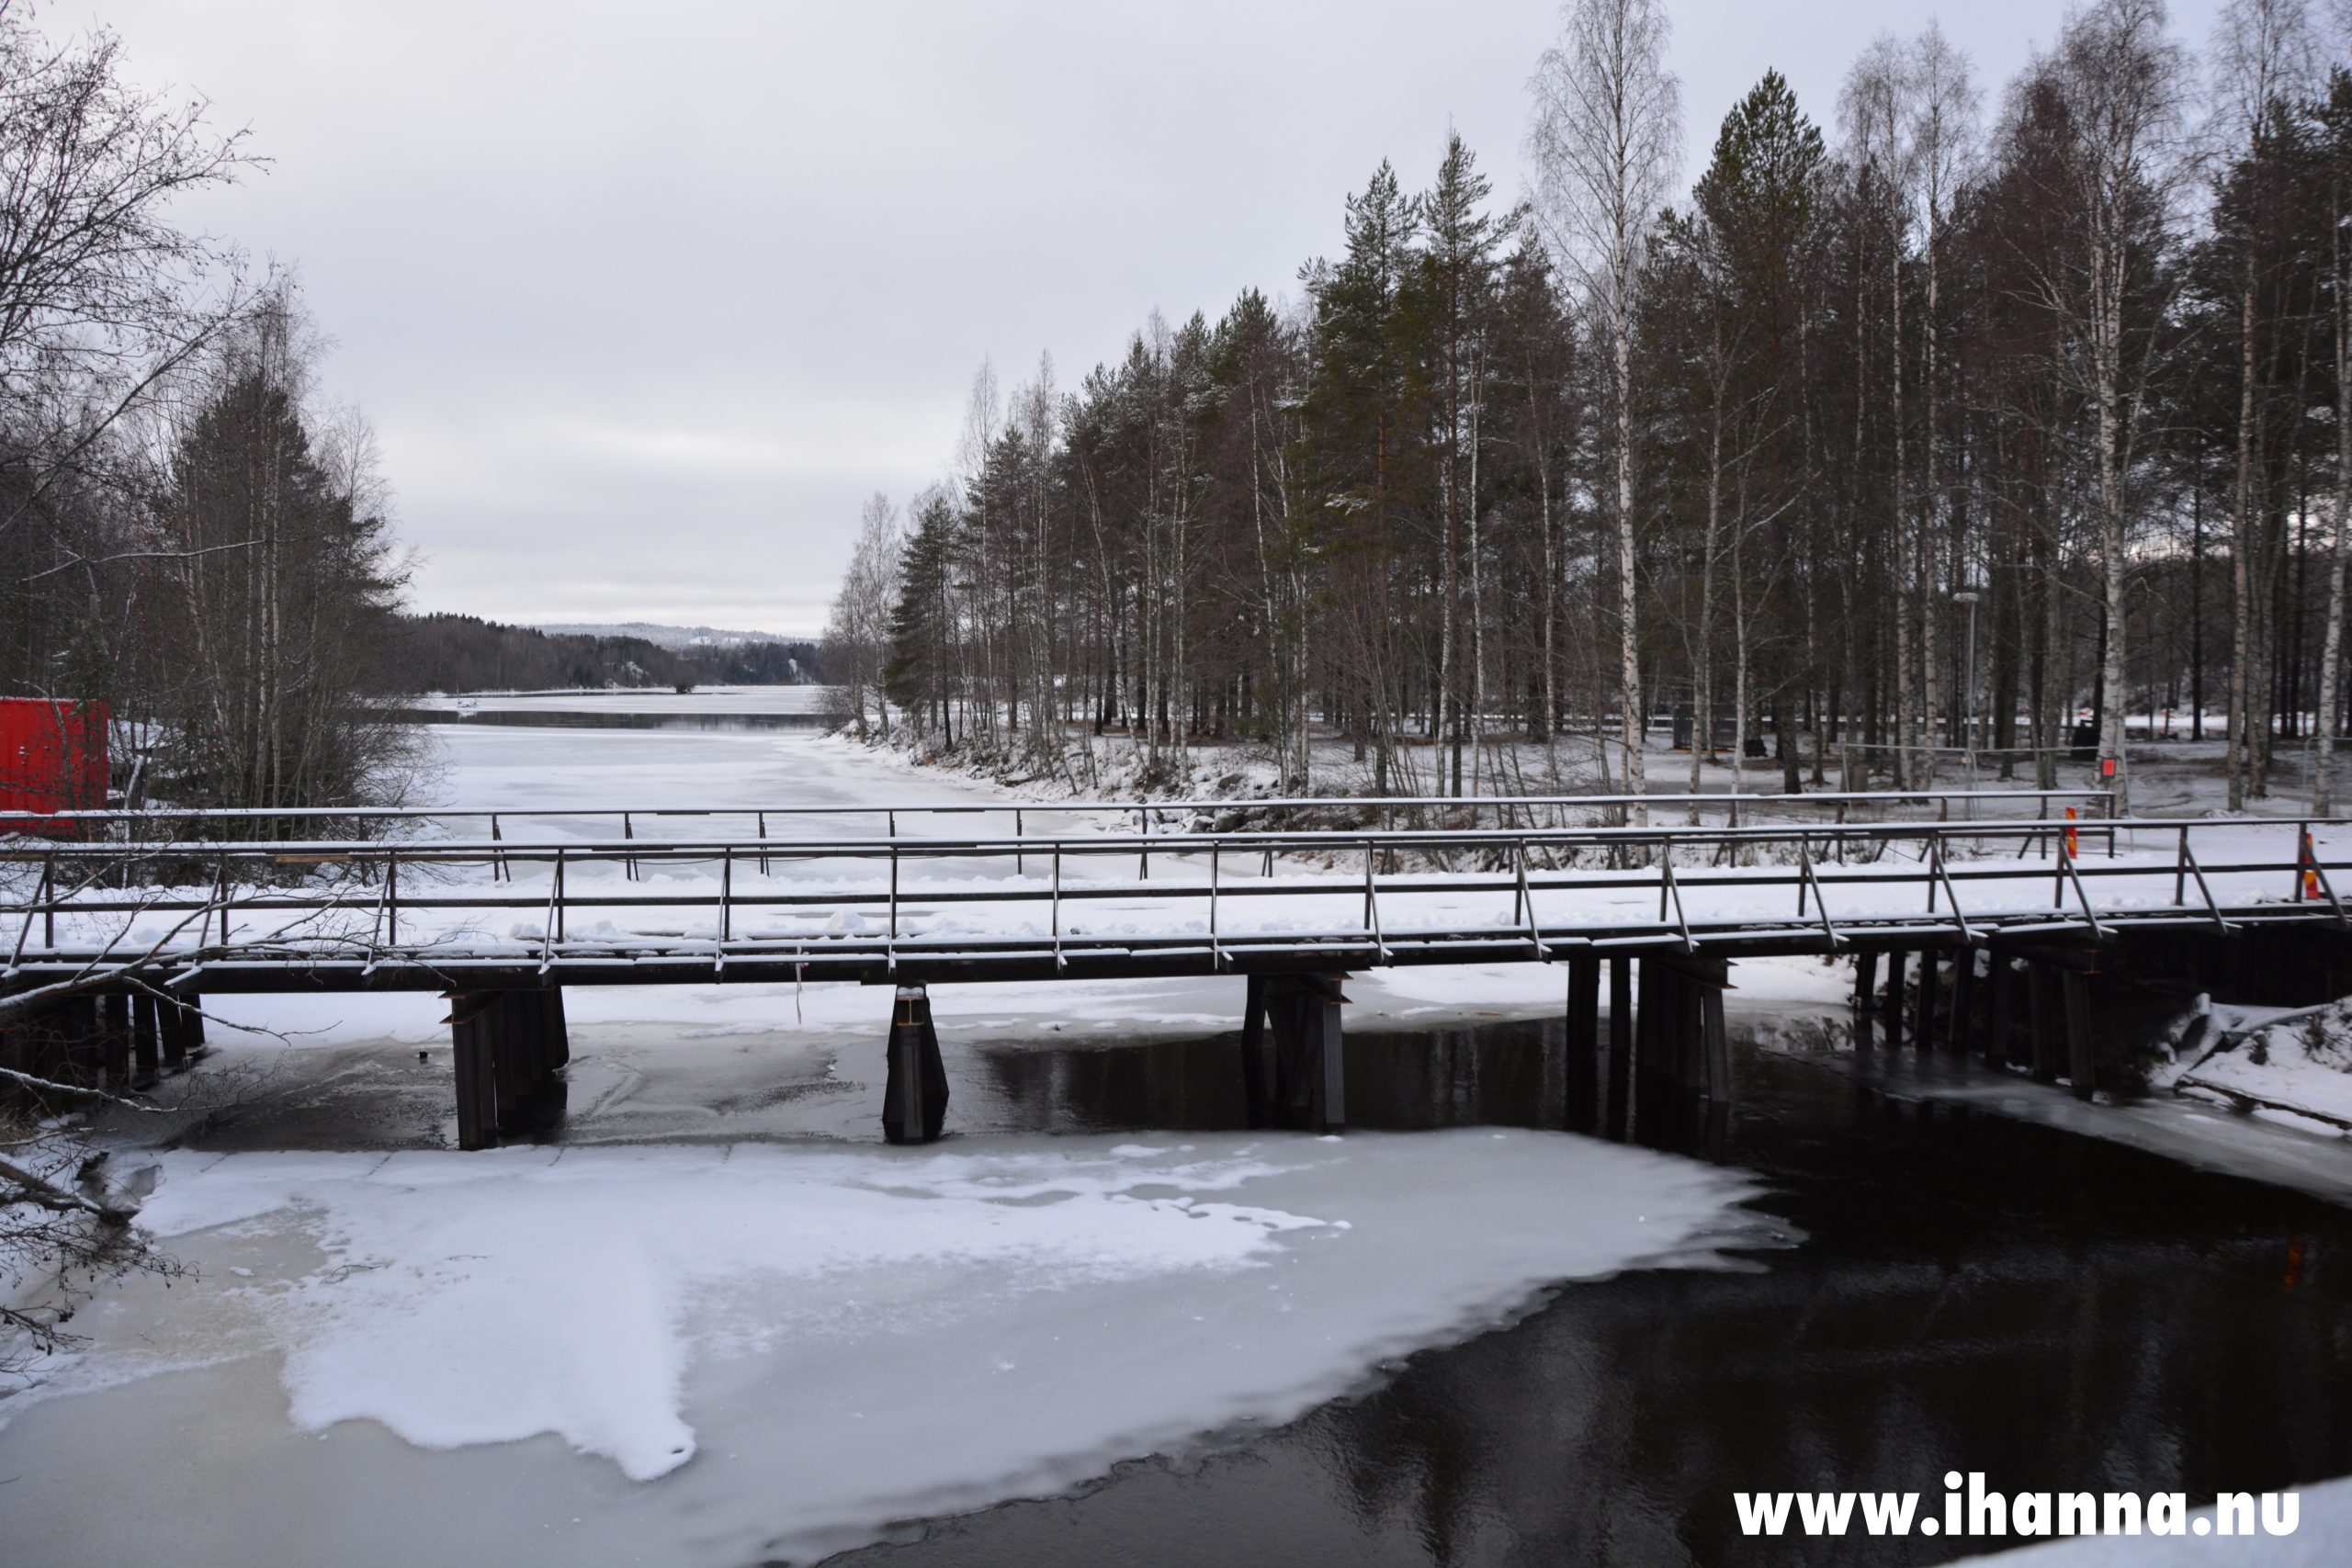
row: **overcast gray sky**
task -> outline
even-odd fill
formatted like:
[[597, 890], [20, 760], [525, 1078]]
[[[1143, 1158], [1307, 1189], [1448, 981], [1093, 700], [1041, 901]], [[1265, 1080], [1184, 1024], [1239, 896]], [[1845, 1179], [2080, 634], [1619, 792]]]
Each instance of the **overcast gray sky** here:
[[[943, 472], [975, 367], [991, 355], [1009, 386], [1050, 351], [1064, 388], [1120, 348], [1148, 310], [1216, 312], [1247, 285], [1288, 296], [1302, 260], [1337, 249], [1342, 200], [1385, 155], [1419, 186], [1456, 124], [1505, 197], [1519, 188], [1526, 77], [1557, 27], [1550, 0], [953, 4], [378, 0], [64, 0], [40, 13], [52, 32], [103, 20], [122, 34], [134, 76], [201, 92], [272, 166], [192, 212], [209, 230], [300, 268], [311, 306], [335, 344], [325, 387], [368, 411], [380, 434], [402, 536], [423, 553], [415, 606], [518, 621], [646, 619], [797, 631], [820, 627], [865, 494], [900, 499]], [[1780, 68], [1826, 129], [1847, 63], [1878, 29], [1911, 33], [1937, 13], [1997, 103], [1999, 85], [2055, 32], [2062, 8], [2034, 0], [1783, 4], [1673, 0], [1691, 158], [1702, 156], [1724, 111], [1768, 66]], [[2176, 33], [2201, 45], [2218, 0], [2175, 5]]]

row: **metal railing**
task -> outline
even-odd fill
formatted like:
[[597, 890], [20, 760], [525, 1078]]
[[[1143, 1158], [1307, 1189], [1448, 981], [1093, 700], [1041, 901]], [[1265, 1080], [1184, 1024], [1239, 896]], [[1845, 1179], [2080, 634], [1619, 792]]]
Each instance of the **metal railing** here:
[[2035, 819], [2056, 818], [2069, 805], [2089, 820], [2111, 816], [2112, 792], [2096, 788], [1759, 793], [1435, 796], [1323, 796], [1150, 801], [1095, 800], [741, 806], [495, 807], [209, 807], [84, 810], [0, 818], [0, 837], [36, 826], [49, 835], [115, 839], [141, 843], [178, 840], [231, 841], [250, 837], [250, 829], [377, 829], [480, 822], [500, 840], [508, 822], [615, 824], [624, 839], [635, 840], [640, 826], [691, 818], [740, 823], [755, 840], [771, 838], [771, 824], [870, 818], [894, 840], [904, 827], [977, 816], [1011, 818], [1015, 837], [1025, 837], [1029, 821], [1096, 818], [1134, 824], [1138, 834], [1172, 822], [1297, 816], [1385, 830], [1427, 824], [1431, 817], [1493, 820], [1505, 827], [1571, 827], [1567, 815], [1596, 813], [1623, 824], [1635, 812], [1719, 815], [1726, 825], [1799, 818], [1836, 822], [1930, 817], [1937, 821], [1976, 820], [1980, 810], [1999, 809], [2005, 817], [2030, 803]]
[[[406, 971], [417, 985], [487, 969], [561, 979], [884, 978], [912, 969], [980, 978], [1032, 974], [1203, 972], [1314, 963], [1334, 967], [1510, 958], [1552, 961], [1581, 952], [1790, 951], [2022, 938], [2097, 941], [2116, 928], [2174, 925], [2218, 931], [2275, 919], [2348, 922], [2332, 876], [2352, 864], [2314, 838], [2347, 819], [2113, 820], [2085, 826], [2048, 819], [1795, 826], [1268, 830], [816, 840], [355, 842], [0, 843], [0, 941], [11, 944], [0, 981], [21, 987], [79, 965], [145, 964], [207, 989], [227, 976], [346, 987]], [[1468, 873], [1395, 869], [1391, 863], [1434, 850], [1452, 851], [1475, 863]], [[834, 929], [758, 930], [761, 917], [831, 915]], [[1448, 899], [1435, 920], [1399, 919], [1408, 903]], [[1108, 925], [1086, 913], [1120, 901], [1146, 906]], [[1237, 909], [1284, 912], [1289, 921], [1236, 925]], [[492, 936], [493, 922], [530, 914], [537, 929]], [[942, 915], [995, 908], [994, 929]], [[1187, 874], [1149, 878], [1151, 855]], [[632, 930], [588, 925], [632, 910]]]

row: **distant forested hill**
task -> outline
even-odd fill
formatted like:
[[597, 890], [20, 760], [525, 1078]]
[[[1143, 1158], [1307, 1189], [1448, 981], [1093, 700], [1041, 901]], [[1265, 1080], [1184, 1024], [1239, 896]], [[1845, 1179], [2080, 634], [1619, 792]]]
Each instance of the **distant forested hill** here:
[[400, 617], [397, 635], [401, 655], [392, 661], [391, 695], [432, 691], [521, 690], [573, 687], [810, 683], [819, 678], [815, 646], [805, 642], [746, 642], [672, 649], [641, 637], [561, 634], [486, 621], [473, 616], [439, 614]]

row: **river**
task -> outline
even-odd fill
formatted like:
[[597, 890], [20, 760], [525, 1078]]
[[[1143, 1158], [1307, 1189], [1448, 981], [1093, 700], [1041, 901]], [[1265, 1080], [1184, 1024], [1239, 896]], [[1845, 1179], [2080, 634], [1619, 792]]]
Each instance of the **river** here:
[[[427, 998], [239, 1003], [278, 1035], [233, 1037], [207, 1072], [237, 1086], [116, 1156], [156, 1173], [152, 1214], [197, 1278], [102, 1291], [83, 1316], [86, 1352], [0, 1407], [0, 1531], [10, 1563], [544, 1562], [966, 1564], [1939, 1562], [1962, 1544], [1923, 1538], [1760, 1542], [1738, 1535], [1732, 1492], [1831, 1487], [1939, 1492], [1946, 1470], [1981, 1470], [2004, 1489], [2266, 1491], [2352, 1472], [2352, 1214], [2319, 1179], [2298, 1190], [1973, 1104], [1947, 1064], [1858, 1075], [1836, 1044], [1838, 976], [1759, 965], [1732, 1001], [1736, 1100], [1724, 1115], [1608, 1138], [1605, 1090], [1562, 1044], [1555, 972], [1532, 965], [1351, 981], [1349, 1138], [1250, 1134], [1238, 1085], [1238, 981], [942, 991], [953, 1136], [930, 1152], [879, 1148], [879, 998], [854, 987], [579, 993], [567, 1116], [537, 1145], [480, 1156], [449, 1155], [446, 1035]], [[812, 735], [470, 726], [441, 731], [447, 803], [503, 809], [684, 797], [696, 806], [990, 800]], [[2308, 1139], [2311, 1169], [2350, 1156]]]

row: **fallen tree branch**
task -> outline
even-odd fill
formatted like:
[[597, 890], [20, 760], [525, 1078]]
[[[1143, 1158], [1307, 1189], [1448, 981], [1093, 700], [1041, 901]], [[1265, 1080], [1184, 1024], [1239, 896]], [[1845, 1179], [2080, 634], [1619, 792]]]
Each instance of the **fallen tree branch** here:
[[171, 1108], [119, 1096], [102, 1089], [73, 1085], [46, 1078], [0, 1066], [0, 1077], [34, 1089], [64, 1095], [102, 1100], [130, 1110], [157, 1114], [167, 1114]]
[[60, 1213], [85, 1213], [110, 1225], [128, 1225], [136, 1211], [97, 1202], [60, 1187], [6, 1158], [0, 1156], [0, 1178], [15, 1184], [23, 1191], [20, 1201]]

